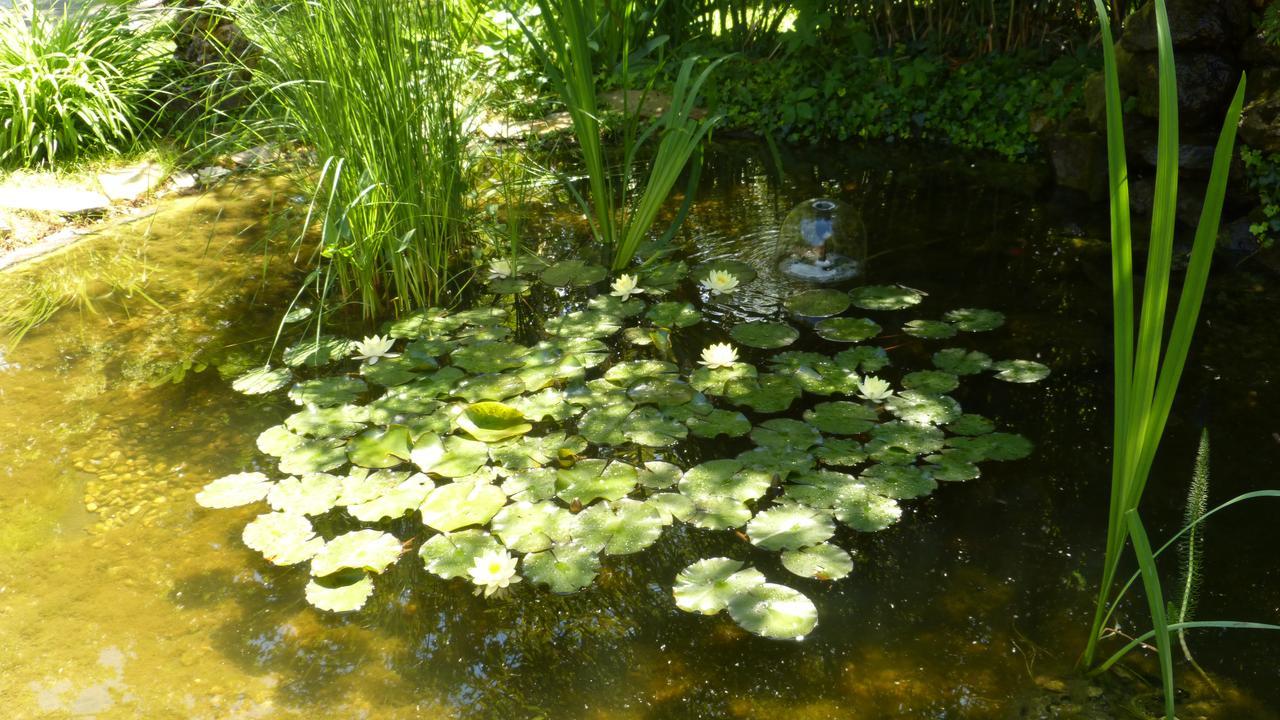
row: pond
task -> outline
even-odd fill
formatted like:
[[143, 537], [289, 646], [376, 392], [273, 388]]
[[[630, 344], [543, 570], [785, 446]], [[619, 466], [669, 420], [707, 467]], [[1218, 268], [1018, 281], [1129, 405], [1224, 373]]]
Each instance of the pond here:
[[[346, 616], [317, 612], [303, 600], [306, 569], [270, 566], [240, 541], [241, 528], [261, 509], [205, 510], [192, 498], [211, 478], [270, 466], [254, 447], [258, 434], [297, 409], [282, 395], [246, 398], [215, 369], [268, 348], [299, 277], [280, 229], [304, 210], [285, 184], [263, 179], [165, 203], [155, 214], [116, 226], [44, 265], [44, 272], [73, 274], [101, 263], [147, 277], [147, 298], [113, 296], [58, 313], [0, 360], [0, 508], [0, 700], [19, 717], [648, 718], [1112, 717], [1156, 698], [1137, 681], [1076, 682], [1070, 672], [1087, 628], [1105, 523], [1110, 397], [1109, 282], [1105, 208], [1044, 197], [1035, 170], [919, 150], [847, 147], [787, 155], [780, 173], [760, 146], [734, 143], [710, 152], [700, 197], [681, 236], [690, 261], [744, 258], [765, 272], [730, 301], [703, 307], [708, 321], [673, 340], [683, 357], [725, 334], [716, 325], [782, 315], [778, 304], [800, 287], [768, 271], [776, 227], [796, 202], [827, 195], [862, 208], [870, 244], [866, 283], [901, 283], [928, 293], [915, 314], [887, 313], [881, 338], [899, 369], [926, 369], [933, 351], [959, 345], [998, 357], [1036, 359], [1054, 370], [1041, 384], [1015, 386], [984, 375], [953, 394], [964, 406], [1035, 442], [1030, 458], [982, 465], [982, 477], [905, 503], [902, 521], [879, 533], [838, 535], [856, 560], [851, 577], [832, 583], [788, 577], [774, 554], [759, 553], [730, 532], [672, 530], [644, 553], [606, 558], [596, 584], [569, 597], [519, 587], [509, 600], [475, 597], [463, 583], [410, 572], [389, 575], [364, 611]], [[1177, 525], [1201, 425], [1213, 433], [1213, 499], [1271, 485], [1279, 448], [1267, 360], [1276, 353], [1275, 290], [1223, 257], [1210, 288], [1200, 334], [1146, 505], [1147, 524], [1158, 537]], [[677, 573], [694, 560], [721, 555], [747, 560], [805, 593], [818, 608], [818, 627], [801, 642], [765, 640], [741, 631], [728, 617], [690, 615], [676, 609], [670, 590]], [[1200, 617], [1277, 621], [1280, 581], [1267, 538], [1272, 507], [1241, 508], [1210, 527]], [[1277, 718], [1276, 637], [1211, 633], [1192, 637], [1199, 662], [1213, 671], [1224, 698], [1195, 706], [1208, 718]], [[900, 334], [900, 322], [963, 307], [992, 308], [1008, 318], [998, 331], [933, 342]], [[28, 277], [0, 277], [0, 301], [15, 306], [32, 295]], [[1210, 695], [1189, 672], [1181, 674], [1196, 699]], [[99, 299], [106, 289], [87, 284], [85, 295]], [[691, 443], [693, 461], [709, 448]]]

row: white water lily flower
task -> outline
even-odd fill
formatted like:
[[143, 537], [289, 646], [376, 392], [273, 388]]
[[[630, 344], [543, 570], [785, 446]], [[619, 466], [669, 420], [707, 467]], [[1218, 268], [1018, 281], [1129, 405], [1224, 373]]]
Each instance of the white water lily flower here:
[[873, 402], [881, 402], [893, 396], [890, 383], [875, 376], [869, 375], [861, 379], [858, 383], [858, 388], [860, 397]]
[[710, 369], [725, 368], [731, 367], [737, 360], [737, 351], [731, 344], [725, 343], [711, 344], [702, 351], [700, 364]]
[[519, 582], [521, 578], [516, 573], [517, 559], [504, 550], [490, 550], [477, 557], [468, 572], [471, 579], [483, 592], [484, 596], [488, 597], [507, 588], [510, 584]]
[[359, 360], [366, 360], [372, 365], [382, 358], [395, 357], [399, 354], [389, 352], [394, 344], [395, 340], [387, 336], [374, 335], [365, 338], [357, 343], [357, 353], [354, 357]]
[[514, 273], [514, 269], [509, 259], [499, 259], [491, 262], [489, 266], [490, 276], [491, 279], [503, 279], [511, 277]]
[[612, 284], [612, 296], [618, 297], [624, 302], [628, 300], [631, 295], [641, 294], [645, 291], [638, 287], [637, 279], [633, 275], [627, 274], [621, 274]]
[[715, 295], [729, 294], [736, 290], [739, 284], [738, 278], [730, 272], [721, 270], [714, 270], [709, 273], [707, 277], [700, 282], [701, 286]]

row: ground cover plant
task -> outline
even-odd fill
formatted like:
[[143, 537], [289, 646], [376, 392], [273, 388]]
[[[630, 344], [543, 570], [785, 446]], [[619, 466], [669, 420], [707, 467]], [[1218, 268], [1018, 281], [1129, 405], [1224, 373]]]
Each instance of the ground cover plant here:
[[[496, 297], [522, 294], [536, 284], [574, 298], [564, 315], [546, 318], [526, 342], [517, 342], [512, 315], [502, 304], [454, 312], [431, 307], [385, 325], [385, 334], [357, 340], [307, 334], [282, 352], [282, 364], [254, 369], [233, 382], [245, 394], [286, 392], [299, 411], [260, 434], [257, 446], [277, 464], [277, 472], [241, 472], [212, 481], [196, 497], [207, 508], [267, 503], [268, 507], [244, 529], [243, 542], [277, 565], [311, 564], [306, 596], [313, 605], [331, 611], [356, 611], [371, 597], [375, 577], [406, 555], [442, 579], [468, 583], [486, 595], [506, 594], [517, 581], [565, 594], [589, 586], [609, 556], [641, 552], [677, 522], [710, 531], [736, 532], [757, 550], [780, 553], [784, 568], [803, 578], [834, 582], [851, 574], [854, 560], [838, 542], [838, 525], [860, 533], [881, 531], [899, 521], [903, 503], [930, 494], [940, 483], [976, 480], [984, 461], [1018, 459], [1031, 451], [1031, 442], [963, 409], [947, 392], [982, 373], [1008, 382], [1033, 383], [1050, 373], [1046, 366], [1027, 360], [1001, 360], [954, 345], [960, 335], [994, 330], [1005, 322], [999, 311], [955, 308], [934, 322], [954, 331], [922, 336], [938, 346], [930, 368], [895, 374], [887, 351], [867, 341], [880, 335], [880, 324], [841, 312], [893, 314], [919, 305], [924, 295], [900, 286], [864, 286], [847, 293], [831, 289], [796, 295], [779, 318], [726, 327], [734, 342], [708, 342], [695, 359], [673, 355], [670, 338], [704, 323], [697, 304], [663, 298], [676, 288], [696, 289], [702, 302], [716, 302], [708, 286], [740, 288], [755, 278], [748, 265], [724, 262], [692, 269], [680, 261], [656, 265], [640, 276], [620, 275], [605, 287], [606, 269], [571, 259], [547, 266], [530, 258], [521, 274], [499, 262], [489, 287]], [[770, 638], [803, 638], [818, 622], [816, 607], [804, 594], [754, 567], [748, 558], [708, 557], [679, 572], [672, 589], [677, 607], [706, 615], [725, 611], [746, 630]], [[783, 349], [820, 316], [857, 323], [857, 333], [827, 339], [829, 353]], [[739, 440], [743, 450], [684, 464], [679, 448], [688, 438]]]

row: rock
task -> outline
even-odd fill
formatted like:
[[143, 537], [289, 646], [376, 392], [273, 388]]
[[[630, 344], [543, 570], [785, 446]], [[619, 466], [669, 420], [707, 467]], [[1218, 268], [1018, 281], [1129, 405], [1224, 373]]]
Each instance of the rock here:
[[1280, 67], [1280, 45], [1269, 41], [1259, 29], [1248, 35], [1241, 50], [1240, 58], [1242, 63], [1250, 68], [1267, 67]]
[[51, 184], [42, 186], [12, 186], [0, 188], [0, 209], [28, 212], [40, 212], [67, 215], [98, 214], [104, 212], [111, 204], [111, 199], [102, 193], [82, 187], [66, 185]]
[[[1176, 59], [1180, 120], [1183, 127], [1198, 128], [1220, 127], [1225, 109], [1240, 79], [1240, 74], [1236, 66], [1220, 55], [1207, 52], [1181, 52]], [[1139, 53], [1126, 56], [1120, 75], [1127, 81], [1123, 83], [1124, 90], [1137, 95], [1137, 113], [1156, 119], [1159, 114], [1159, 89], [1157, 61], [1153, 53]], [[1123, 62], [1118, 55], [1118, 64]]]
[[198, 182], [202, 185], [210, 185], [225, 177], [231, 173], [229, 169], [218, 166], [207, 166], [196, 170], [195, 175]]
[[[1250, 12], [1244, 0], [1166, 0], [1172, 43], [1175, 50], [1199, 50], [1220, 51], [1238, 46], [1250, 24]], [[1128, 50], [1135, 52], [1154, 52], [1157, 48], [1157, 37], [1154, 16], [1154, 2], [1147, 2], [1125, 21], [1121, 44]]]
[[277, 158], [278, 154], [276, 146], [272, 144], [264, 144], [255, 147], [240, 151], [229, 156], [230, 161], [240, 167], [252, 167], [268, 163]]
[[1249, 104], [1244, 110], [1238, 133], [1239, 141], [1252, 148], [1269, 154], [1280, 152], [1280, 94], [1272, 94], [1261, 98]]
[[1105, 136], [1090, 132], [1063, 132], [1046, 138], [1044, 143], [1052, 164], [1056, 185], [1084, 192], [1092, 199], [1100, 199], [1106, 195], [1108, 184], [1108, 168]]
[[111, 202], [134, 202], [149, 194], [159, 187], [166, 177], [165, 169], [153, 161], [145, 161], [127, 167], [98, 173], [95, 178], [99, 189]]

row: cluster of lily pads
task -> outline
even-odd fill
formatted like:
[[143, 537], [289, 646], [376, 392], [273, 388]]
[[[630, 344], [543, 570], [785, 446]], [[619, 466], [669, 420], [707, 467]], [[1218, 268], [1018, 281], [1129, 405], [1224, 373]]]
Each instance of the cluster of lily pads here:
[[[783, 303], [791, 319], [744, 322], [728, 330], [728, 341], [707, 346], [697, 362], [675, 356], [670, 337], [703, 320], [696, 304], [668, 298], [677, 290], [710, 303], [753, 281], [756, 272], [743, 262], [721, 261], [691, 269], [682, 261], [661, 262], [640, 273], [612, 278], [611, 291], [592, 291], [608, 280], [605, 269], [577, 260], [551, 265], [495, 263], [488, 288], [496, 298], [528, 292], [539, 281], [575, 308], [544, 321], [537, 342], [517, 343], [510, 311], [499, 306], [451, 312], [433, 307], [402, 318], [362, 341], [312, 334], [283, 351], [283, 366], [258, 368], [233, 381], [247, 395], [284, 391], [299, 410], [258, 436], [258, 449], [278, 460], [277, 480], [261, 472], [236, 473], [211, 482], [196, 496], [200, 505], [221, 508], [264, 502], [270, 507], [244, 527], [243, 542], [276, 565], [310, 564], [306, 598], [321, 610], [349, 611], [361, 608], [374, 590], [374, 578], [410, 553], [433, 575], [469, 582], [486, 595], [504, 594], [521, 579], [556, 593], [572, 593], [592, 584], [606, 556], [642, 552], [675, 523], [739, 533], [756, 548], [780, 553], [783, 567], [801, 577], [831, 582], [851, 574], [854, 559], [833, 541], [839, 524], [858, 532], [877, 532], [899, 521], [902, 501], [929, 495], [940, 483], [973, 480], [982, 461], [1023, 458], [1032, 445], [1020, 435], [998, 432], [989, 419], [965, 412], [949, 394], [963, 377], [990, 371], [1006, 382], [1036, 382], [1049, 368], [1029, 360], [996, 361], [981, 352], [945, 347], [932, 354], [933, 367], [904, 374], [897, 388], [881, 376], [891, 363], [884, 348], [866, 343], [883, 333], [879, 322], [843, 314], [848, 310], [889, 311], [915, 307], [924, 294], [902, 286], [864, 286], [847, 293], [824, 288], [796, 294]], [[685, 611], [712, 614], [725, 611], [747, 631], [771, 638], [803, 638], [817, 623], [817, 611], [808, 597], [734, 558], [709, 558], [690, 565], [674, 580], [674, 602]], [[911, 320], [900, 331], [926, 341], [995, 329], [1005, 320], [997, 311], [960, 308], [933, 320]], [[743, 451], [682, 468], [672, 451], [689, 438], [742, 438]], [[839, 348], [835, 352], [786, 351], [806, 326]], [[741, 361], [738, 350], [765, 357], [758, 365]]]

